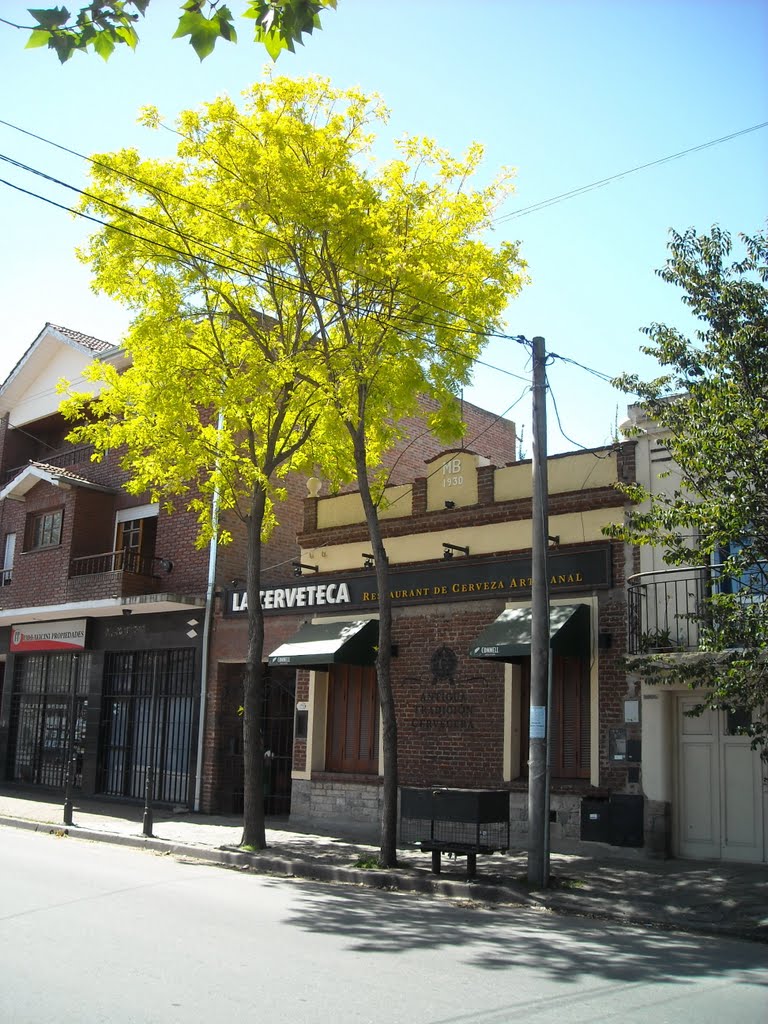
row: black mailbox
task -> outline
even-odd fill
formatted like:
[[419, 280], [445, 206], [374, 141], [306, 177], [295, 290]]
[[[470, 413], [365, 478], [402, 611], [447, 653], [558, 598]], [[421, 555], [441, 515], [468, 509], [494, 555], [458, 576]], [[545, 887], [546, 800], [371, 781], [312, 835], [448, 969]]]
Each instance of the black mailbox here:
[[637, 847], [643, 845], [643, 797], [639, 795], [625, 794], [614, 794], [609, 798], [583, 798], [581, 805], [581, 840], [599, 842], [617, 846]]
[[581, 825], [580, 838], [584, 841], [609, 842], [610, 826], [610, 806], [607, 798], [597, 798], [591, 799], [583, 798], [581, 804]]

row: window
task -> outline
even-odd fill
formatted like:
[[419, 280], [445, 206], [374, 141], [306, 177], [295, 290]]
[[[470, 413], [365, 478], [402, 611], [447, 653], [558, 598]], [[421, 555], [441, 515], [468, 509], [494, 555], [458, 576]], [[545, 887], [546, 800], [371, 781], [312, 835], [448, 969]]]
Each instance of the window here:
[[15, 551], [16, 533], [7, 533], [5, 539], [3, 565], [0, 580], [0, 585], [4, 586], [9, 585], [12, 581], [12, 574]]
[[[736, 594], [742, 603], [762, 602], [768, 594], [768, 564], [760, 559], [751, 559], [749, 553], [745, 556], [745, 550], [749, 551], [749, 542], [734, 541], [719, 550], [717, 559], [713, 565], [713, 588], [715, 593]], [[731, 559], [744, 562], [738, 575], [728, 575], [723, 572], [723, 565]]]
[[33, 515], [29, 521], [28, 538], [28, 550], [40, 549], [60, 545], [63, 517], [63, 509], [58, 509], [54, 511], [50, 511]]
[[[550, 753], [551, 777], [563, 779], [590, 778], [590, 690], [588, 664], [584, 658], [554, 655], [552, 663], [552, 705], [550, 715]], [[521, 721], [523, 736], [521, 751], [521, 774], [527, 774], [529, 705], [530, 697], [530, 660], [526, 659], [522, 666], [521, 709]]]
[[379, 708], [376, 675], [374, 668], [357, 666], [337, 665], [330, 670], [328, 698], [326, 769], [330, 771], [373, 774], [378, 773], [379, 723]]

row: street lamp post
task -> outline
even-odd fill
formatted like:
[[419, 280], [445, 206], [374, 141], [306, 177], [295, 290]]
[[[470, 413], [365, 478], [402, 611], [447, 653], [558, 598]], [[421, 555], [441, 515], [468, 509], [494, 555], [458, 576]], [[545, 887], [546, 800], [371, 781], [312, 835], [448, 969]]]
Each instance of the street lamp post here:
[[70, 693], [68, 731], [65, 782], [65, 795], [63, 811], [63, 823], [69, 826], [73, 825], [73, 811], [72, 792], [76, 767], [75, 737], [76, 733], [76, 697], [79, 659], [77, 654], [73, 654], [70, 671]]

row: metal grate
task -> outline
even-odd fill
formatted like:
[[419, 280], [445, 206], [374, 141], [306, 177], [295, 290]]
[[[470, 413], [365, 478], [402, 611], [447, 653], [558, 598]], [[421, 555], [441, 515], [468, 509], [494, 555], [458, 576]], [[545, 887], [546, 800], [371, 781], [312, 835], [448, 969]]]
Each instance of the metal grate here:
[[15, 659], [9, 738], [8, 775], [13, 781], [35, 785], [63, 788], [66, 780], [67, 760], [70, 743], [76, 760], [76, 773], [72, 783], [78, 788], [81, 784], [82, 766], [85, 741], [88, 679], [90, 663], [88, 653], [18, 655]]
[[489, 853], [496, 851], [503, 851], [509, 849], [509, 822], [495, 822], [471, 823], [432, 819], [401, 818], [400, 840], [404, 843], [420, 843], [425, 851], [434, 847], [445, 851]]
[[190, 764], [193, 736], [195, 672], [195, 653], [192, 648], [165, 651], [127, 652], [109, 653], [105, 658], [97, 783], [98, 791], [104, 795], [144, 799], [147, 767], [154, 766], [154, 799], [162, 803], [187, 804], [190, 797]]
[[487, 853], [509, 849], [509, 794], [505, 791], [452, 789], [446, 788], [424, 789], [402, 788], [401, 795], [400, 840], [404, 843], [420, 843], [423, 850], [441, 850], [447, 852]]

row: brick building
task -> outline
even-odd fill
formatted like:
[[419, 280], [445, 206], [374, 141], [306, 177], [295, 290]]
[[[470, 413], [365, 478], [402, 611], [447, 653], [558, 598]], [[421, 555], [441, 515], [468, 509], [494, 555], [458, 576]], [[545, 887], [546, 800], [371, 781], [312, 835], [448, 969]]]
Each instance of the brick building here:
[[[82, 371], [94, 358], [108, 359], [119, 368], [128, 365], [122, 350], [82, 333], [47, 324], [0, 388], [0, 541], [3, 555], [0, 596], [0, 780], [62, 789], [69, 765], [76, 765], [74, 784], [84, 794], [143, 800], [148, 767], [155, 775], [155, 798], [165, 803], [208, 810], [237, 810], [242, 797], [241, 672], [245, 648], [244, 623], [220, 617], [224, 594], [245, 575], [245, 541], [233, 521], [234, 543], [216, 550], [195, 548], [197, 525], [194, 514], [178, 512], [171, 517], [146, 497], [127, 494], [117, 452], [98, 463], [90, 462], [91, 449], [66, 442], [69, 427], [58, 411], [57, 381], [65, 377], [84, 390]], [[290, 803], [296, 673], [278, 669], [271, 672], [265, 709], [271, 757], [267, 812], [287, 813]], [[288, 480], [288, 498], [279, 511], [279, 523], [264, 554], [265, 580], [279, 579], [301, 555], [296, 536], [303, 525], [305, 481], [295, 478]], [[394, 484], [412, 477], [440, 447], [418, 417], [403, 423], [407, 438], [389, 457]], [[482, 437], [483, 451], [502, 463], [515, 458], [515, 425], [467, 404], [464, 411], [470, 437]], [[267, 632], [270, 645], [290, 636], [293, 622]]]
[[74, 766], [74, 784], [84, 793], [143, 799], [147, 769], [154, 771], [157, 799], [187, 806], [196, 775], [198, 707], [208, 554], [194, 549], [195, 526], [189, 517], [162, 516], [156, 503], [126, 493], [117, 454], [93, 464], [89, 448], [73, 446], [65, 440], [69, 428], [58, 411], [57, 381], [63, 377], [82, 384], [82, 369], [96, 357], [124, 364], [121, 350], [78, 332], [47, 324], [0, 388], [0, 526], [3, 548], [2, 586], [0, 590], [0, 651], [4, 673], [0, 719], [0, 764], [4, 780], [58, 788], [64, 785], [69, 764]]
[[[392, 574], [393, 614], [393, 681], [398, 716], [400, 785], [491, 788], [509, 791], [513, 831], [526, 832], [531, 543], [531, 463], [495, 462], [464, 448], [430, 456], [416, 479], [389, 487], [382, 528]], [[549, 462], [550, 534], [559, 538], [550, 554], [553, 687], [551, 776], [554, 840], [593, 839], [629, 845], [642, 844], [642, 799], [639, 786], [639, 728], [622, 663], [626, 634], [625, 578], [635, 562], [624, 544], [605, 540], [601, 527], [623, 516], [624, 504], [614, 482], [634, 480], [634, 443], [554, 457]], [[295, 734], [291, 759], [291, 816], [325, 821], [378, 820], [382, 761], [379, 739], [374, 663], [377, 638], [375, 576], [366, 562], [367, 535], [358, 494], [307, 498], [300, 556], [302, 580], [285, 575], [263, 590], [270, 667], [286, 681], [296, 675]], [[228, 590], [221, 630], [237, 631], [246, 612], [242, 588]]]
[[[244, 589], [245, 551], [241, 537], [235, 536], [234, 543], [220, 549], [217, 559], [217, 592], [208, 671], [201, 808], [212, 813], [239, 812], [242, 808], [242, 724], [238, 713], [242, 700], [242, 677], [247, 627], [243, 610], [231, 615], [232, 606]], [[294, 770], [294, 731], [296, 711], [296, 672], [293, 668], [269, 664], [266, 681], [265, 748], [270, 751], [267, 768], [266, 813], [288, 815], [296, 789], [296, 774]], [[281, 589], [285, 583], [296, 584], [293, 563], [306, 562], [296, 537], [304, 530], [306, 479], [293, 475], [286, 480], [288, 497], [278, 510], [279, 523], [269, 541], [263, 558], [265, 586]], [[436, 458], [442, 447], [426, 428], [423, 417], [413, 417], [402, 420], [404, 439], [384, 460], [389, 470], [390, 490], [403, 495], [411, 491], [411, 481], [424, 472], [425, 460]], [[514, 461], [516, 454], [515, 424], [465, 402], [462, 410], [468, 441], [482, 451], [486, 460], [503, 465]], [[291, 639], [296, 627], [296, 617], [267, 615], [265, 626], [265, 654]], [[343, 508], [358, 501], [357, 495], [348, 489], [334, 500]], [[425, 399], [422, 403], [424, 417], [431, 411], [431, 403]]]

